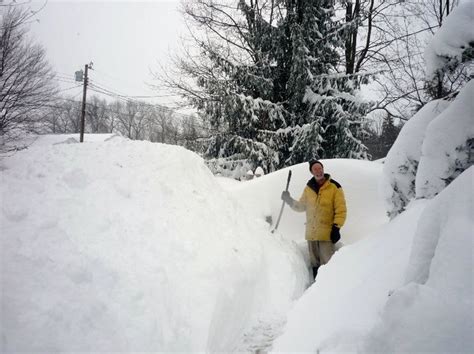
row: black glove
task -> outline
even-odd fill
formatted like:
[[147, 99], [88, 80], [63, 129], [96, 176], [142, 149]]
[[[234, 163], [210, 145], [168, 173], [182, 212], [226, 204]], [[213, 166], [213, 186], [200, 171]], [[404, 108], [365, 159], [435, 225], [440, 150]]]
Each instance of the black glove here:
[[285, 202], [291, 206], [293, 203], [293, 199], [288, 191], [283, 191], [281, 195], [281, 199]]
[[337, 243], [340, 239], [341, 238], [340, 233], [339, 227], [338, 227], [334, 224], [332, 227], [330, 238], [333, 244]]

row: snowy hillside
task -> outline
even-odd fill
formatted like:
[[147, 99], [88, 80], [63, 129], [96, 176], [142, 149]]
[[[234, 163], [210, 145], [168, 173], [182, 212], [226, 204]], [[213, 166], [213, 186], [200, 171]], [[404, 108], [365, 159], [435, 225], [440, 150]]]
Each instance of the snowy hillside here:
[[306, 268], [298, 249], [278, 235], [269, 236], [267, 223], [249, 215], [223, 190], [198, 156], [182, 148], [152, 143], [131, 141], [115, 136], [86, 137], [86, 143], [78, 144], [69, 136], [40, 137], [31, 147], [1, 160], [1, 269], [2, 307], [1, 352], [15, 351], [42, 352], [71, 351], [89, 352], [96, 351], [128, 352], [145, 351], [209, 351], [232, 350], [247, 345], [245, 334], [260, 324], [283, 320], [291, 303], [301, 295], [308, 281]]

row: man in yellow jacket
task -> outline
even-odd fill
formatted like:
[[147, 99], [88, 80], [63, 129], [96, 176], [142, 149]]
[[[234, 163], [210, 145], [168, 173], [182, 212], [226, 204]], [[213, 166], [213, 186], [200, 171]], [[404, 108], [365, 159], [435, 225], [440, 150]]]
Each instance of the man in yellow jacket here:
[[308, 182], [299, 200], [294, 200], [286, 190], [282, 193], [281, 198], [294, 210], [298, 212], [306, 211], [306, 232], [305, 237], [308, 243], [309, 252], [314, 276], [315, 278], [319, 267], [327, 263], [335, 252], [335, 248], [334, 244], [340, 239], [340, 229], [344, 224], [346, 217], [347, 209], [343, 190], [340, 184], [331, 178], [329, 174], [325, 174], [323, 165], [320, 161], [314, 160], [309, 162], [309, 168], [313, 176]]

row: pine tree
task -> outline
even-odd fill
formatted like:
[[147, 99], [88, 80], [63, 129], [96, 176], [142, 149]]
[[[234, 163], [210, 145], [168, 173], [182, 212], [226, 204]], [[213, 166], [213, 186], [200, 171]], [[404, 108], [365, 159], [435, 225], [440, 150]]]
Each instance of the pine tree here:
[[[269, 8], [270, 15], [255, 2], [240, 0], [238, 8], [240, 16], [236, 33], [240, 34], [239, 41], [229, 40], [223, 45], [208, 38], [199, 42], [203, 57], [207, 61], [203, 69], [190, 72], [206, 95], [197, 95], [190, 100], [206, 118], [214, 131], [203, 154], [206, 158], [223, 163], [230, 169], [250, 164], [250, 170], [261, 164], [267, 173], [282, 167], [316, 158], [346, 157], [351, 158], [367, 158], [366, 149], [361, 140], [363, 131], [361, 122], [368, 106], [358, 101], [354, 95], [364, 78], [360, 75], [347, 76], [341, 64], [340, 54], [344, 52], [344, 38], [343, 24], [333, 20], [334, 5], [332, 0], [288, 0], [275, 3], [279, 10]], [[194, 12], [196, 21], [212, 18], [212, 12], [200, 17]], [[240, 54], [235, 54], [228, 50], [233, 45], [238, 47]], [[269, 20], [276, 12], [280, 17], [276, 23]], [[217, 7], [213, 1], [207, 8]], [[216, 22], [216, 26], [221, 26], [221, 22]]]
[[231, 77], [223, 86], [214, 82], [200, 82], [215, 91], [215, 101], [202, 101], [202, 107], [213, 128], [217, 131], [209, 140], [208, 148], [204, 153], [205, 157], [225, 159], [229, 164], [230, 169], [234, 168], [246, 159], [253, 166], [262, 165], [269, 171], [277, 169], [279, 165], [279, 158], [275, 155], [278, 148], [277, 135], [273, 140], [267, 136], [279, 128], [286, 126], [285, 116], [287, 115], [282, 105], [269, 100], [271, 91], [263, 75], [251, 67], [238, 67], [229, 62], [215, 60], [215, 71], [220, 73], [222, 77]]
[[239, 10], [247, 22], [245, 38], [252, 50], [252, 57], [249, 63], [243, 64], [226, 57], [216, 45], [201, 43], [204, 56], [210, 61], [210, 65], [213, 69], [213, 75], [199, 77], [197, 83], [208, 92], [213, 99], [198, 99], [195, 103], [209, 121], [211, 126], [215, 132], [209, 140], [207, 148], [203, 155], [209, 159], [218, 159], [230, 169], [249, 165], [250, 170], [261, 164], [267, 171], [273, 171], [280, 167], [279, 147], [281, 138], [275, 132], [279, 129], [287, 126], [286, 118], [288, 114], [284, 107], [275, 97], [276, 92], [273, 78], [274, 72], [270, 63], [273, 59], [274, 42], [277, 31], [271, 26], [255, 11], [255, 7], [248, 6], [244, 1], [239, 1]]
[[[340, 24], [331, 20], [334, 15], [332, 1], [328, 0], [305, 2], [304, 11], [300, 11], [301, 15], [301, 24], [295, 25], [294, 56], [294, 65], [290, 82], [297, 83], [289, 86], [297, 88], [293, 96], [298, 98], [292, 111], [297, 113], [297, 119], [296, 123], [302, 128], [295, 131], [295, 137], [287, 163], [292, 164], [314, 158], [334, 158], [338, 157], [359, 158], [367, 158], [366, 149], [361, 140], [363, 134], [362, 119], [368, 109], [367, 105], [358, 101], [354, 95], [355, 89], [359, 88], [364, 77], [360, 75], [347, 75], [338, 73], [339, 53], [344, 45], [343, 31]], [[298, 102], [300, 108], [298, 112]]]
[[382, 143], [384, 154], [383, 156], [387, 156], [386, 155], [395, 141], [401, 129], [401, 127], [394, 124], [394, 117], [388, 113], [383, 122], [382, 127], [382, 131], [380, 139], [382, 139]]

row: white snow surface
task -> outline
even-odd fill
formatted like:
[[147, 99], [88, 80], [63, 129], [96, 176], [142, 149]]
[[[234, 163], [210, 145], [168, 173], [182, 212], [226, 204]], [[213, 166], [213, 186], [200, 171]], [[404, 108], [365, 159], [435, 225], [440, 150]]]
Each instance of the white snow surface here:
[[274, 233], [264, 219], [270, 215], [274, 226], [281, 206], [280, 195], [286, 184], [289, 168], [293, 172], [289, 190], [293, 197], [298, 198], [310, 176], [307, 163], [298, 165], [245, 182], [213, 177], [197, 155], [179, 147], [128, 140], [117, 136], [86, 136], [86, 143], [77, 145], [77, 138], [69, 136], [42, 136], [27, 149], [0, 159], [1, 193], [0, 225], [1, 267], [0, 347], [2, 352], [237, 352], [253, 352], [271, 349], [277, 352], [385, 352], [448, 351], [474, 352], [472, 333], [472, 293], [473, 167], [459, 176], [436, 198], [413, 200], [407, 210], [388, 222], [377, 185], [382, 176], [383, 163], [340, 159], [323, 160], [326, 172], [343, 185], [348, 205], [348, 219], [342, 230], [343, 243], [329, 263], [321, 268], [316, 282], [303, 292], [308, 285], [307, 252], [304, 237], [304, 213], [295, 213], [285, 206], [279, 229]]
[[474, 341], [472, 335], [474, 331], [473, 302], [473, 238], [474, 222], [472, 218], [473, 212], [473, 194], [474, 166], [465, 171], [427, 205], [420, 218], [415, 235], [405, 278], [404, 285], [396, 289], [387, 300], [379, 320], [369, 336], [364, 348], [363, 352], [382, 352], [386, 353], [407, 352], [472, 353], [474, 349]]
[[[457, 170], [464, 170], [471, 164], [474, 159], [472, 148], [474, 141], [474, 80], [470, 80], [463, 88], [456, 98], [449, 106], [449, 107], [431, 121], [426, 130], [426, 135], [424, 140], [416, 178], [416, 198], [431, 198], [444, 189], [448, 181], [460, 175]], [[470, 140], [471, 148], [469, 145]]]
[[370, 236], [354, 244], [344, 247], [337, 252], [328, 264], [320, 268], [316, 282], [306, 292], [290, 311], [284, 333], [274, 344], [273, 348], [275, 352], [314, 352], [318, 350], [322, 353], [329, 351], [333, 352], [356, 351], [362, 347], [364, 336], [370, 331], [378, 317], [378, 313], [383, 307], [388, 297], [389, 291], [403, 283], [403, 275], [407, 265], [410, 251], [409, 245], [412, 240], [417, 221], [426, 204], [419, 203]]
[[301, 295], [308, 282], [306, 266], [298, 249], [278, 234], [270, 235], [268, 225], [260, 219], [250, 215], [222, 189], [199, 157], [183, 148], [128, 140], [120, 137], [100, 136], [93, 139], [86, 135], [86, 143], [78, 144], [69, 136], [43, 136], [27, 149], [1, 160], [1, 348], [1, 352], [91, 352], [226, 351], [238, 349], [242, 344], [244, 334], [259, 322], [283, 318], [290, 304]]
[[430, 43], [425, 49], [426, 74], [428, 78], [433, 77], [437, 71], [443, 68], [449, 60], [454, 59], [458, 62], [461, 62], [463, 51], [470, 46], [474, 46], [474, 1], [470, 0], [465, 0], [460, 2], [446, 18], [441, 27], [435, 34]]

